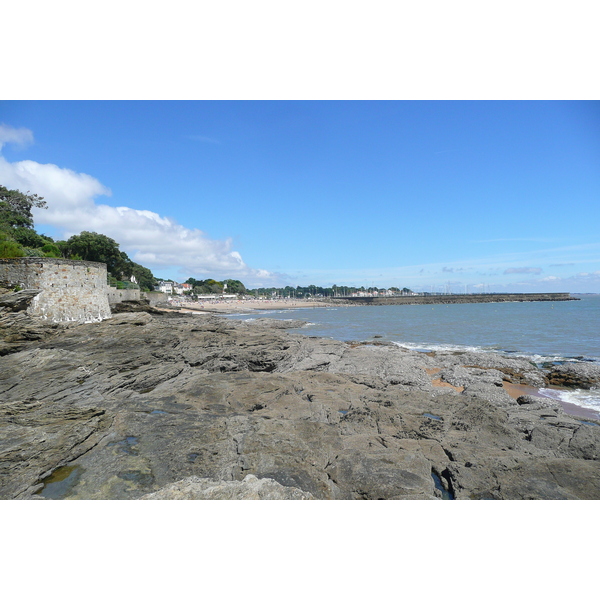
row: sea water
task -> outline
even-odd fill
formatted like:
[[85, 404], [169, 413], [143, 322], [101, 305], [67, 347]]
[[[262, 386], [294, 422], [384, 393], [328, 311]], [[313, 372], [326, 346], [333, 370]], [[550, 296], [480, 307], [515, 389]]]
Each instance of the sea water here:
[[[311, 322], [309, 326], [294, 331], [307, 335], [325, 337], [348, 341], [352, 340], [361, 341], [372, 339], [377, 336], [406, 348], [420, 351], [443, 350], [493, 352], [527, 358], [540, 366], [546, 363], [585, 362], [600, 363], [600, 295], [580, 295], [579, 300], [558, 302], [507, 302], [471, 304], [401, 305], [374, 306], [363, 305], [265, 311], [260, 311], [260, 316], [281, 319], [300, 319]], [[581, 390], [577, 391], [543, 392], [566, 401], [600, 411], [600, 390]], [[238, 319], [253, 319], [258, 315], [231, 315]]]

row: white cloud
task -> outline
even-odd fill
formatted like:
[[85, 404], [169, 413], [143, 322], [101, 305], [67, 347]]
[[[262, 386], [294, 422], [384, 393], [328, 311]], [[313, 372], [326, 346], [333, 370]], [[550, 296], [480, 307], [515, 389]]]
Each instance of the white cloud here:
[[24, 146], [33, 143], [33, 133], [31, 130], [24, 128], [14, 128], [3, 123], [0, 123], [0, 151], [4, 145], [8, 143], [12, 143], [20, 146]]
[[42, 164], [28, 160], [11, 163], [0, 156], [0, 179], [6, 187], [24, 192], [30, 191], [43, 196], [48, 201], [54, 205], [46, 211], [38, 211], [35, 216], [39, 217], [36, 222], [52, 224], [61, 227], [60, 216], [63, 212], [68, 219], [71, 211], [86, 210], [93, 210], [95, 205], [93, 200], [95, 196], [102, 195], [111, 196], [111, 190], [102, 185], [98, 180], [86, 174], [80, 173], [51, 164]]
[[600, 270], [593, 272], [582, 272], [566, 277], [562, 277], [550, 275], [542, 278], [519, 282], [513, 285], [525, 285], [529, 287], [531, 292], [537, 290], [542, 291], [561, 291], [598, 293], [600, 290]]
[[518, 268], [509, 268], [504, 271], [504, 274], [538, 274], [542, 272], [542, 268], [524, 267]]
[[275, 285], [281, 276], [262, 269], [253, 269], [246, 265], [239, 253], [233, 249], [232, 240], [210, 240], [203, 231], [184, 227], [172, 219], [147, 210], [138, 210], [126, 207], [114, 207], [94, 202], [97, 196], [111, 196], [111, 191], [94, 177], [50, 164], [42, 164], [28, 160], [11, 163], [0, 155], [0, 183], [8, 188], [34, 192], [45, 198], [48, 209], [33, 209], [34, 223], [56, 227], [65, 239], [84, 230], [98, 232], [115, 239], [123, 250], [135, 261], [151, 269], [176, 267], [185, 276], [241, 279], [246, 285]]

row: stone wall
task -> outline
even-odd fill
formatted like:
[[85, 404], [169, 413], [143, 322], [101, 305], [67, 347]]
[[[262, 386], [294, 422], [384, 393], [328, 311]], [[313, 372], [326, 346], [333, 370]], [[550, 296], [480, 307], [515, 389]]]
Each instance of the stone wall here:
[[140, 300], [140, 289], [118, 289], [114, 287], [108, 287], [107, 289], [108, 301], [110, 305], [125, 301]]
[[161, 292], [142, 292], [142, 298], [149, 300], [149, 305], [153, 307], [160, 303], [166, 303], [168, 300], [168, 294]]
[[111, 313], [108, 301], [107, 270], [105, 263], [49, 258], [30, 257], [26, 258], [0, 259], [0, 284], [11, 288], [18, 285], [23, 289], [39, 289], [40, 293], [34, 298], [28, 310], [30, 315], [58, 322], [72, 321], [77, 322], [94, 322], [109, 318]]

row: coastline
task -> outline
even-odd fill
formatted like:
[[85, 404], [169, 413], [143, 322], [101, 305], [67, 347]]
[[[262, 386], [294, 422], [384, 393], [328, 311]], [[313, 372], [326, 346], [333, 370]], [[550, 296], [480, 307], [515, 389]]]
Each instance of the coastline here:
[[257, 311], [279, 310], [323, 307], [334, 306], [327, 301], [313, 300], [287, 299], [273, 300], [247, 300], [238, 300], [197, 302], [193, 303], [189, 302], [182, 302], [178, 304], [174, 304], [171, 306], [196, 312], [223, 314], [232, 314], [251, 313]]
[[[545, 384], [539, 369], [525, 358], [488, 353], [441, 351], [424, 353], [378, 339], [348, 342], [290, 332], [303, 324], [297, 319], [231, 319], [222, 314], [136, 308], [90, 324], [54, 324], [30, 318], [15, 304], [16, 310], [2, 313], [0, 332], [0, 424], [6, 433], [0, 440], [0, 499], [399, 499], [416, 500], [471, 499], [600, 499], [600, 427], [585, 415], [569, 415], [558, 401], [528, 393]], [[239, 306], [228, 307], [229, 314], [239, 311]]]
[[[258, 314], [262, 311], [280, 311], [306, 308], [339, 307], [341, 302], [329, 302], [317, 300], [279, 299], [281, 300], [253, 300], [217, 301], [210, 303], [182, 303], [170, 310], [191, 314], [212, 314], [219, 315], [250, 314], [254, 313]], [[560, 392], [570, 392], [571, 388], [547, 385], [537, 387], [503, 382], [503, 388], [515, 400], [521, 396], [526, 395], [547, 399], [539, 390], [543, 389], [553, 389]], [[578, 418], [600, 421], [600, 412], [565, 400], [556, 399], [566, 414]], [[453, 386], [448, 383], [432, 377], [432, 386], [437, 387], [444, 387], [451, 388], [460, 393], [465, 389], [460, 386]], [[357, 305], [348, 303], [345, 305]]]
[[[543, 389], [552, 389], [558, 391], [562, 391], [566, 392], [571, 391], [569, 388], [549, 385], [544, 388], [537, 388], [525, 385], [503, 382], [503, 386], [509, 395], [516, 400], [520, 397], [525, 395], [529, 395], [543, 399], [548, 400], [548, 397], [543, 395], [540, 390]], [[558, 399], [555, 401], [558, 402], [566, 414], [577, 418], [595, 421], [600, 421], [600, 411], [595, 411], [590, 408], [583, 407], [577, 404]]]

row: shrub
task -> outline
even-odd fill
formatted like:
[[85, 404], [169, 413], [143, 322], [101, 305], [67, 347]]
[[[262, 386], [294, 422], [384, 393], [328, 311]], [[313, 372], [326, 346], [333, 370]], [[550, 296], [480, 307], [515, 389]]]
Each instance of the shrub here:
[[14, 241], [4, 239], [6, 240], [0, 240], [0, 258], [19, 258], [25, 256], [25, 251], [21, 245]]
[[45, 255], [43, 251], [39, 248], [24, 247], [23, 249], [26, 257], [44, 257]]
[[46, 243], [41, 249], [45, 256], [48, 257], [60, 258], [62, 256], [60, 250], [55, 244], [51, 243]]

